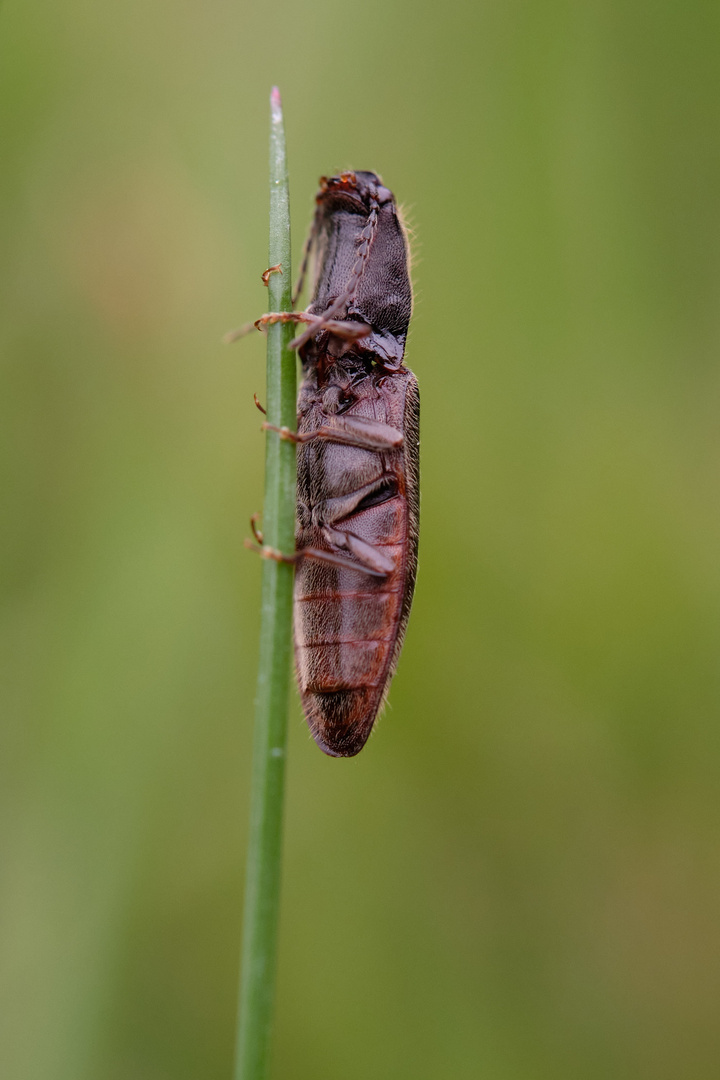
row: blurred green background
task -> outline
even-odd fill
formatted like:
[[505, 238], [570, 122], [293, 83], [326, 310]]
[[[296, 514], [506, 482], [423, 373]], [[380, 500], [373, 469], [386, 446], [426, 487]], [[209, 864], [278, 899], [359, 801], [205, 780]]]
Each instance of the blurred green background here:
[[310, 740], [296, 702], [291, 715], [286, 850], [273, 1078], [299, 1080], [594, 1080], [709, 1080], [720, 1074], [719, 532], [720, 6], [691, 2], [326, 3], [130, 0], [124, 5], [6, 0], [0, 22], [0, 304], [2, 483], [2, 1062], [2, 1080], [228, 1080], [232, 1062], [261, 564], [241, 547], [250, 514], [261, 507], [263, 440], [251, 395], [264, 389], [263, 339], [223, 348], [222, 333], [265, 308], [268, 89], [278, 81], [286, 104], [296, 263], [320, 174], [351, 167], [378, 170], [407, 208], [415, 231], [416, 310], [407, 357], [422, 387], [422, 536], [417, 598], [389, 707], [366, 751], [350, 762], [326, 759]]

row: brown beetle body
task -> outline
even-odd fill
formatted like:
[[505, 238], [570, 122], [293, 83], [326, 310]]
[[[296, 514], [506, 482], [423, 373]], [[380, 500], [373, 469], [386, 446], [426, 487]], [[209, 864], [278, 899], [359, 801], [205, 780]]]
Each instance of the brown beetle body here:
[[[404, 432], [404, 443], [400, 448], [381, 452], [320, 440], [299, 446], [298, 469], [298, 548], [339, 550], [338, 534], [350, 534], [393, 564], [385, 577], [372, 576], [365, 568], [353, 569], [309, 559], [301, 559], [296, 572], [294, 617], [296, 666], [304, 711], [315, 740], [327, 754], [352, 757], [364, 746], [381, 705], [400, 651], [411, 604], [417, 561], [418, 501], [418, 389], [414, 375], [406, 369], [388, 377], [336, 362], [333, 381], [341, 374], [352, 380], [356, 398], [344, 416], [365, 417]], [[323, 389], [312, 374], [303, 381], [299, 403], [301, 434], [328, 422]]]
[[412, 304], [406, 239], [392, 194], [373, 172], [357, 172], [322, 180], [298, 289], [302, 286], [309, 255], [314, 253], [316, 270], [312, 302], [306, 311], [266, 315], [256, 325], [285, 320], [309, 324], [292, 345], [298, 348], [304, 371], [298, 399], [298, 434], [281, 429], [281, 435], [298, 443], [298, 477], [294, 627], [296, 667], [303, 708], [312, 734], [322, 751], [332, 756], [353, 757], [366, 744], [398, 660], [408, 619], [416, 576], [419, 515], [419, 389], [414, 374], [402, 364]]
[[[419, 394], [416, 378], [402, 363], [412, 301], [405, 236], [392, 196], [372, 173], [355, 173], [323, 181], [311, 243], [316, 247], [317, 274], [310, 313], [356, 321], [366, 328], [365, 336], [349, 342], [327, 330], [313, 336], [302, 348], [303, 376], [298, 403], [298, 435], [336, 428], [342, 441], [335, 441], [331, 434], [299, 443], [298, 452], [298, 516], [297, 549], [342, 553], [357, 562], [357, 569], [310, 558], [301, 559], [296, 572], [294, 621], [296, 666], [303, 707], [312, 733], [320, 748], [332, 756], [353, 756], [364, 746], [386, 694], [401, 648], [415, 584], [419, 514]], [[347, 442], [358, 432], [356, 444]]]

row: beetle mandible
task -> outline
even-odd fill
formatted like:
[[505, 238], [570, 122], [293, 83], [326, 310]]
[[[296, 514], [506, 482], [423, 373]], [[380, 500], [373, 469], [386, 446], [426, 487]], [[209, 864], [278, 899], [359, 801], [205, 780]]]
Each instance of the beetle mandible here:
[[299, 350], [303, 373], [298, 398], [298, 431], [279, 430], [282, 437], [298, 443], [298, 474], [294, 601], [294, 632], [296, 669], [304, 713], [315, 741], [327, 755], [353, 757], [365, 745], [388, 690], [405, 634], [416, 578], [419, 516], [419, 394], [417, 380], [403, 362], [412, 305], [407, 240], [393, 196], [374, 172], [346, 172], [320, 181], [315, 216], [306, 246], [295, 298], [300, 294], [311, 255], [315, 262], [313, 297], [307, 311], [264, 315], [255, 325], [289, 320], [307, 325], [291, 345]]

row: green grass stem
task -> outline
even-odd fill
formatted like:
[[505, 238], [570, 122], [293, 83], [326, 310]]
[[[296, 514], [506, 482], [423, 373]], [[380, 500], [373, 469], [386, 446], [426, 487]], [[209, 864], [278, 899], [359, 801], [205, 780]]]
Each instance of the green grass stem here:
[[[263, 559], [261, 625], [252, 771], [250, 832], [247, 860], [235, 1080], [265, 1080], [268, 1069], [274, 997], [281, 870], [283, 809], [288, 703], [290, 687], [293, 566]], [[282, 272], [269, 275], [269, 311], [292, 311], [291, 259], [288, 179], [281, 99], [276, 87], [271, 95], [270, 166], [270, 229], [268, 266], [281, 265]], [[269, 432], [266, 438], [265, 483], [263, 522], [264, 544], [287, 553], [294, 550], [296, 466], [295, 445]], [[270, 326], [267, 332], [267, 421], [278, 426], [296, 427], [296, 358], [287, 345], [297, 331], [292, 324]]]

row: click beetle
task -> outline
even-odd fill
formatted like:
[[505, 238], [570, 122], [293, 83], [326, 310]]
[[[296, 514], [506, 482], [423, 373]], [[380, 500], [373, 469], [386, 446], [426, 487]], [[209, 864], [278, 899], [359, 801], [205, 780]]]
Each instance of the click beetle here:
[[322, 180], [296, 292], [297, 299], [312, 257], [315, 270], [311, 302], [306, 311], [265, 315], [254, 325], [293, 320], [304, 327], [293, 343], [302, 363], [297, 434], [281, 428], [280, 435], [298, 444], [298, 470], [294, 602], [295, 667], [304, 713], [315, 741], [326, 754], [337, 757], [355, 756], [366, 743], [388, 691], [402, 645], [411, 606], [417, 567], [419, 515], [419, 392], [416, 378], [403, 361], [412, 305], [408, 244], [394, 197], [374, 172], [346, 172]]

